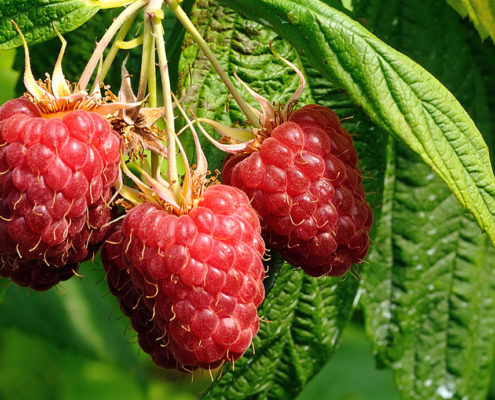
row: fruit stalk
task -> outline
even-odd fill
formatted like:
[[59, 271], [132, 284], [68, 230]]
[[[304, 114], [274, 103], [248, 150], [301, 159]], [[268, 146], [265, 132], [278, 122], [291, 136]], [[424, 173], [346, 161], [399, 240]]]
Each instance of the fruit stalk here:
[[153, 26], [153, 32], [155, 36], [157, 53], [161, 79], [163, 94], [167, 139], [167, 150], [168, 158], [167, 171], [170, 185], [173, 193], [179, 198], [181, 193], [179, 183], [176, 158], [176, 139], [174, 123], [173, 104], [172, 105], [170, 78], [169, 77], [167, 57], [165, 47], [164, 32], [161, 20], [164, 15], [160, 7], [156, 11], [152, 20]]
[[246, 117], [253, 127], [261, 128], [260, 122], [256, 115], [251, 108], [242, 97], [227, 74], [218, 61], [206, 42], [203, 38], [187, 15], [178, 4], [177, 0], [167, 0], [167, 3], [181, 23], [182, 23], [185, 28], [191, 35], [194, 40], [205, 54], [236, 101]]
[[114, 36], [126, 21], [141, 8], [147, 4], [149, 0], [138, 0], [126, 7], [124, 10], [114, 21], [110, 26], [102, 38], [98, 43], [93, 53], [80, 78], [78, 85], [79, 91], [85, 91], [86, 88], [97, 65], [105, 50]]
[[119, 49], [119, 42], [123, 41], [133, 24], [136, 17], [139, 12], [139, 8], [130, 16], [122, 26], [116, 36], [114, 42], [108, 52], [105, 58], [101, 69], [98, 73], [96, 80], [96, 82], [103, 82], [114, 60]]
[[150, 2], [145, 9], [143, 40], [143, 44], [141, 61], [140, 76], [139, 84], [137, 94], [137, 101], [140, 101], [144, 99], [151, 69], [155, 67], [152, 59], [153, 55], [155, 39], [152, 32], [152, 18], [154, 11], [153, 7], [156, 2]]
[[[154, 68], [155, 68], [155, 39], [152, 30], [152, 20], [155, 7], [160, 7], [162, 2], [160, 1], [150, 1], [146, 6], [144, 10], [144, 22], [143, 39], [141, 59], [140, 75], [136, 100], [139, 102], [145, 98], [147, 87], [149, 92], [148, 103], [149, 107], [156, 107], [156, 76]], [[159, 161], [157, 155], [151, 152], [151, 167], [145, 162], [141, 163], [143, 167], [152, 172], [158, 170]], [[134, 118], [135, 120], [140, 109], [139, 107], [134, 109]]]
[[[150, 108], [154, 108], [158, 107], [157, 94], [156, 71], [155, 64], [156, 66], [156, 54], [155, 56], [156, 46], [155, 41], [153, 41], [152, 53], [149, 62], [153, 67], [150, 70], [148, 81], [148, 105]], [[152, 151], [151, 154], [151, 176], [156, 179], [159, 177], [162, 158], [158, 154]]]

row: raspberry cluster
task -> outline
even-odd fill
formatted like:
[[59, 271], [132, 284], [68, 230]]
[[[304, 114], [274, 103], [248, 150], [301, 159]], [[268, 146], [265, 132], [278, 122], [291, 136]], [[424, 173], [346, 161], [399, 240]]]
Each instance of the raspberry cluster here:
[[258, 151], [228, 158], [224, 164], [222, 175], [223, 182], [244, 190], [260, 217], [264, 236], [268, 246], [279, 251], [286, 260], [295, 266], [299, 266], [311, 276], [331, 275], [335, 276], [344, 274], [352, 264], [362, 262], [368, 250], [368, 235], [372, 222], [372, 212], [365, 200], [365, 194], [362, 184], [362, 177], [357, 165], [358, 159], [351, 137], [341, 126], [336, 114], [327, 108], [317, 105], [307, 105], [294, 112], [287, 121], [277, 126], [261, 144]]
[[[92, 257], [103, 242], [101, 255], [109, 287], [137, 334], [139, 345], [161, 367], [189, 371], [199, 368], [211, 369], [236, 360], [246, 351], [259, 329], [258, 308], [265, 297], [263, 257], [265, 250], [264, 239], [288, 261], [313, 276], [345, 274], [351, 264], [361, 262], [367, 254], [372, 214], [366, 202], [357, 155], [351, 138], [332, 111], [319, 105], [306, 106], [291, 114], [292, 106], [304, 88], [304, 76], [289, 62], [284, 60], [299, 76], [301, 84], [284, 108], [276, 109], [265, 99], [255, 94], [263, 112], [251, 108], [228, 86], [252, 125], [254, 140], [249, 130], [223, 127], [214, 121], [197, 119], [211, 124], [221, 133], [234, 139], [235, 143], [218, 142], [206, 135], [219, 149], [243, 152], [227, 159], [223, 168], [223, 185], [208, 185], [208, 165], [194, 126], [176, 99], [176, 104], [191, 131], [196, 148], [196, 166], [190, 167], [184, 150], [174, 130], [174, 114], [163, 40], [155, 42], [165, 104], [163, 109], [146, 108], [142, 82], [152, 86], [156, 77], [142, 70], [138, 96], [133, 95], [129, 76], [123, 64], [122, 88], [118, 98], [109, 92], [102, 97], [99, 82], [105, 67], [95, 77], [95, 88], [90, 95], [86, 88], [111, 36], [118, 32], [125, 37], [128, 31], [119, 22], [143, 5], [135, 3], [110, 28], [95, 50], [78, 83], [69, 84], [62, 71], [62, 60], [66, 44], [64, 40], [53, 74], [43, 82], [36, 81], [32, 73], [27, 43], [15, 22], [26, 53], [25, 81], [26, 97], [11, 100], [0, 107], [0, 276], [8, 277], [17, 284], [39, 290], [46, 290], [76, 273], [79, 263]], [[150, 164], [141, 158], [132, 170], [123, 164], [122, 169], [134, 186], [118, 185], [126, 215], [112, 222], [117, 207], [111, 209], [113, 187], [120, 175], [120, 143], [125, 141], [129, 161], [148, 149], [153, 153]], [[145, 43], [162, 34], [160, 26], [152, 22], [153, 29], [145, 33]], [[152, 4], [146, 4], [145, 23], [149, 24], [159, 10]], [[175, 145], [182, 157], [184, 175], [178, 173]], [[162, 159], [167, 160], [167, 178], [161, 176]], [[167, 128], [163, 133], [155, 122], [164, 118]], [[144, 51], [142, 66], [155, 57]], [[106, 115], [123, 138], [110, 125], [101, 115]]]
[[260, 234], [259, 221], [245, 194], [237, 189], [222, 185], [214, 185], [206, 189], [197, 205], [187, 213], [179, 216], [170, 214], [152, 203], [145, 203], [135, 207], [128, 212], [123, 222], [103, 245], [102, 259], [108, 272], [108, 281], [113, 293], [117, 296], [124, 313], [131, 317], [132, 324], [138, 333], [139, 342], [144, 350], [152, 355], [155, 362], [163, 367], [190, 370], [197, 367], [213, 368], [226, 361], [236, 360], [246, 351], [259, 327], [257, 308], [264, 299], [264, 269], [261, 258], [264, 252], [264, 244]]
[[97, 114], [80, 110], [52, 115], [50, 119], [43, 118], [37, 107], [26, 98], [18, 98], [5, 103], [0, 110], [0, 275], [9, 277], [18, 284], [41, 290], [47, 289], [62, 280], [69, 278], [79, 263], [91, 257], [98, 244], [102, 242], [106, 230], [105, 225], [111, 220], [111, 211], [108, 205], [112, 195], [112, 187], [119, 176], [119, 138], [104, 118]]

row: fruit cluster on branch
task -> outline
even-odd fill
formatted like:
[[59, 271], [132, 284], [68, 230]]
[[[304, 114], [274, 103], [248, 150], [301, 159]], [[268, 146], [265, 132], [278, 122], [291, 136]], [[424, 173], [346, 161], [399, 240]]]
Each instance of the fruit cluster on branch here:
[[[0, 109], [0, 274], [18, 284], [44, 291], [75, 274], [80, 262], [90, 259], [100, 247], [108, 285], [138, 335], [138, 342], [159, 366], [187, 371], [199, 368], [212, 369], [243, 356], [259, 329], [260, 320], [257, 311], [265, 297], [263, 258], [266, 244], [294, 266], [313, 276], [346, 274], [352, 264], [364, 261], [373, 214], [366, 202], [357, 155], [350, 135], [343, 129], [335, 113], [319, 105], [306, 105], [292, 112], [305, 80], [291, 63], [302, 83], [285, 108], [275, 111], [269, 101], [251, 91], [261, 104], [261, 112], [247, 105], [176, 1], [168, 2], [173, 11], [203, 49], [253, 126], [251, 130], [223, 127], [214, 121], [190, 120], [170, 89], [162, 23], [162, 1], [134, 1], [111, 25], [92, 56], [78, 84], [69, 84], [62, 74], [61, 63], [65, 41], [52, 78], [40, 83], [32, 75], [26, 42], [26, 96], [6, 102]], [[133, 94], [125, 66], [120, 97], [100, 95], [100, 84], [118, 48], [115, 42], [99, 72], [91, 94], [85, 91], [98, 61], [114, 34], [122, 41], [141, 7], [145, 7], [142, 69], [139, 78], [138, 96]], [[207, 158], [202, 151], [196, 128], [206, 134], [217, 146], [231, 153], [224, 162], [221, 185], [207, 177]], [[174, 101], [193, 136], [196, 147], [196, 166], [191, 169], [174, 127]], [[217, 142], [200, 126], [205, 121], [229, 137], [228, 144]], [[155, 72], [155, 50], [161, 78], [164, 107], [157, 107]], [[139, 148], [127, 148], [110, 122], [135, 140], [124, 142], [141, 144]], [[178, 174], [177, 158], [185, 165], [185, 173]], [[161, 117], [167, 129], [160, 130], [154, 122]], [[167, 163], [166, 175], [162, 177], [164, 159]], [[148, 86], [148, 108], [144, 108]], [[148, 159], [142, 150], [152, 151]]]

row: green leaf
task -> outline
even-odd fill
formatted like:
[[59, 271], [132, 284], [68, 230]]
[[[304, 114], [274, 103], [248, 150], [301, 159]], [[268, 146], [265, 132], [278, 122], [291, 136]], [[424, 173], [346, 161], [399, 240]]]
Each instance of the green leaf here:
[[[313, 279], [281, 262], [279, 256], [272, 253], [272, 261], [265, 284], [268, 295], [259, 313], [267, 322], [261, 323], [259, 335], [254, 340], [255, 353], [248, 352], [236, 362], [234, 370], [226, 367], [220, 378], [205, 395], [206, 399], [281, 398], [294, 398], [305, 385], [329, 359], [340, 342], [340, 335], [352, 312], [358, 281], [350, 275], [347, 279]], [[270, 42], [276, 52], [298, 65], [305, 73], [308, 84], [301, 98], [303, 104], [316, 102], [331, 107], [345, 119], [345, 128], [355, 134], [356, 145], [367, 177], [365, 184], [369, 192], [375, 192], [368, 199], [374, 206], [380, 202], [385, 158], [386, 133], [372, 125], [367, 117], [353, 105], [346, 95], [334, 87], [304, 60], [283, 40], [272, 32], [210, 1], [197, 1], [191, 18], [214, 51], [225, 69], [230, 72], [236, 70], [237, 74], [255, 90], [276, 103], [284, 103], [297, 88], [299, 82], [296, 74], [274, 56], [269, 47]], [[190, 37], [186, 35], [179, 73], [182, 104], [193, 109], [196, 115], [217, 120], [229, 125], [244, 119], [238, 107], [230, 97], [216, 73]], [[202, 139], [211, 169], [220, 168], [224, 155]], [[194, 151], [191, 135], [183, 134], [182, 140], [192, 155]], [[254, 101], [240, 86], [245, 100]], [[374, 217], [379, 218], [378, 208]]]
[[250, 18], [269, 26], [289, 41], [327, 78], [346, 90], [358, 105], [362, 106], [375, 123], [404, 140], [429, 165], [439, 174], [460, 201], [475, 217], [482, 228], [487, 232], [495, 243], [495, 179], [491, 168], [487, 147], [473, 121], [451, 93], [423, 68], [378, 39], [358, 23], [340, 12], [327, 6], [319, 0], [221, 0], [221, 4], [229, 6]]
[[459, 398], [482, 398], [487, 389], [493, 353], [493, 335], [495, 331], [495, 278], [491, 269], [495, 259], [495, 252], [486, 235], [481, 234], [472, 220], [465, 216], [446, 186], [404, 148], [392, 144], [391, 151], [398, 150], [398, 154], [390, 159], [384, 205], [376, 242], [380, 243], [369, 256], [369, 266], [365, 268], [362, 302], [365, 308], [368, 333], [373, 339], [379, 363], [394, 369], [397, 384], [403, 395], [410, 399]]
[[[466, 215], [444, 183], [407, 148], [391, 140], [388, 147], [388, 165], [386, 174], [382, 215], [377, 227], [376, 242], [363, 275], [363, 294], [360, 300], [365, 310], [367, 331], [372, 340], [379, 365], [393, 368], [398, 386], [404, 397], [412, 399], [460, 398], [485, 399], [493, 357], [493, 334], [495, 330], [495, 277], [493, 270], [495, 251], [487, 236], [481, 233], [471, 217]], [[460, 99], [491, 140], [490, 110], [485, 86], [476, 61], [471, 55], [468, 47], [471, 35], [445, 3], [429, 0], [419, 3], [412, 1], [380, 1], [370, 4], [364, 2], [358, 13], [377, 34], [420, 62], [439, 76], [442, 80]], [[432, 24], [428, 21], [440, 19], [442, 24]], [[406, 20], [397, 19], [406, 13], [410, 17]]]
[[0, 4], [0, 50], [9, 49], [21, 45], [21, 39], [10, 20], [15, 20], [21, 30], [29, 43], [35, 43], [45, 41], [56, 36], [52, 24], [54, 23], [61, 34], [75, 29], [87, 21], [97, 12], [99, 8], [91, 5], [90, 3], [83, 0], [17, 0], [15, 1], [2, 1]]
[[489, 35], [495, 43], [495, 3], [490, 0], [447, 0], [448, 5], [449, 4], [463, 17], [469, 16], [479, 33], [482, 39], [486, 39]]

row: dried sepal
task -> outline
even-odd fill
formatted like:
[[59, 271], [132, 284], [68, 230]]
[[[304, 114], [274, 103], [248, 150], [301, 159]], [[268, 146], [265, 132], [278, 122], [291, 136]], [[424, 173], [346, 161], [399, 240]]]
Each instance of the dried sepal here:
[[203, 151], [196, 131], [193, 124], [180, 104], [180, 103], [172, 92], [171, 94], [176, 105], [186, 122], [193, 136], [196, 149], [197, 164], [190, 174], [189, 167], [187, 164], [187, 159], [181, 144], [176, 134], [175, 136], [179, 149], [186, 165], [186, 171], [185, 180], [183, 188], [184, 204], [184, 208], [190, 208], [194, 206], [196, 202], [200, 199], [207, 182], [206, 177], [208, 173], [208, 168], [207, 159]]
[[62, 36], [53, 23], [53, 28], [55, 32], [59, 38], [62, 44], [54, 69], [52, 76], [52, 92], [56, 98], [61, 98], [66, 97], [71, 95], [71, 89], [64, 75], [62, 67], [62, 61], [65, 51], [67, 44], [66, 40]]
[[[193, 136], [194, 141], [196, 149], [196, 160], [197, 158], [196, 166], [193, 172], [193, 181], [204, 180], [208, 172], [208, 168], [207, 159], [203, 151], [202, 152], [201, 144], [198, 137], [197, 133], [192, 122], [189, 118], [177, 99], [175, 95], [171, 91], [171, 95], [174, 101], [176, 106], [185, 120], [188, 128], [189, 128]], [[195, 193], [198, 195], [201, 193]]]
[[47, 100], [51, 100], [56, 98], [50, 93], [48, 93], [43, 87], [39, 86], [32, 72], [31, 66], [29, 49], [27, 43], [23, 34], [16, 22], [13, 20], [11, 20], [21, 39], [24, 48], [25, 60], [24, 83], [26, 88], [30, 94], [34, 97], [41, 99], [47, 97]]
[[[254, 142], [254, 138], [246, 142], [234, 143], [230, 142], [228, 143], [224, 143], [213, 138], [204, 128], [201, 124], [199, 119], [196, 119], [197, 124], [202, 134], [216, 147], [221, 150], [225, 152], [232, 153], [236, 153], [244, 151], [249, 147], [252, 142]], [[236, 128], [230, 128], [210, 120], [206, 119], [202, 119], [201, 121], [212, 125], [221, 135], [229, 140], [231, 136], [225, 135], [221, 134]], [[211, 124], [212, 121], [215, 124]]]
[[27, 91], [25, 95], [28, 98], [38, 107], [42, 115], [46, 118], [57, 117], [65, 113], [79, 109], [94, 112], [104, 116], [123, 110], [135, 107], [138, 103], [134, 103], [121, 102], [107, 90], [110, 95], [102, 96], [99, 83], [95, 85], [96, 90], [89, 94], [85, 91], [77, 90], [77, 84], [72, 84], [66, 80], [62, 67], [62, 62], [67, 43], [53, 24], [53, 29], [62, 42], [62, 46], [57, 59], [52, 76], [48, 75], [44, 81], [40, 80], [36, 80], [32, 72], [29, 50], [27, 43], [21, 31], [13, 19], [12, 22], [16, 29], [22, 41], [25, 53], [25, 60], [24, 83]]
[[126, 67], [127, 57], [123, 63], [121, 69], [121, 84], [117, 101], [129, 104], [134, 104], [134, 108], [123, 109], [118, 112], [117, 116], [110, 121], [115, 129], [120, 133], [126, 145], [126, 152], [135, 158], [145, 150], [150, 150], [166, 158], [167, 156], [167, 149], [162, 142], [162, 138], [158, 129], [152, 125], [163, 116], [163, 108], [146, 108], [142, 107], [143, 102], [137, 102], [137, 98], [133, 91], [131, 83], [131, 76]]
[[[264, 97], [257, 93], [252, 89], [234, 72], [235, 77], [246, 90], [258, 103], [261, 109], [261, 112], [251, 107], [253, 112], [259, 119], [262, 128], [254, 127], [250, 130], [226, 126], [210, 119], [195, 117], [195, 121], [203, 135], [216, 147], [225, 152], [233, 154], [256, 151], [259, 147], [263, 140], [267, 138], [275, 127], [289, 120], [292, 110], [303, 90], [305, 86], [305, 78], [301, 71], [293, 64], [279, 55], [272, 49], [273, 53], [280, 59], [295, 71], [299, 78], [300, 84], [298, 88], [292, 95], [289, 100], [285, 105], [276, 107], [272, 104]], [[218, 133], [223, 137], [220, 141], [213, 138], [201, 125], [202, 122], [211, 126]]]
[[297, 102], [304, 89], [305, 85], [305, 79], [303, 74], [301, 70], [300, 70], [292, 63], [278, 54], [273, 48], [272, 44], [270, 42], [270, 49], [274, 55], [292, 69], [298, 76], [300, 82], [298, 88], [291, 96], [284, 107], [282, 112], [284, 121], [288, 120], [290, 114], [293, 106], [293, 104]]
[[213, 120], [204, 118], [195, 118], [197, 122], [204, 122], [211, 126], [218, 133], [223, 137], [228, 138], [235, 141], [243, 142], [247, 142], [253, 140], [254, 136], [251, 130], [247, 129], [228, 127], [217, 122]]

